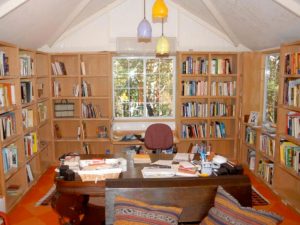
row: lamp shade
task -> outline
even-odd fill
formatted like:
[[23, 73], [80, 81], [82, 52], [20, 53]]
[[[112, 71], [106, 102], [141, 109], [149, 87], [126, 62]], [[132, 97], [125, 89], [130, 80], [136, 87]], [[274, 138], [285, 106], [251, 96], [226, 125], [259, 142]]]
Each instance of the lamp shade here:
[[139, 24], [137, 30], [137, 35], [139, 40], [150, 40], [152, 36], [152, 31], [151, 24], [147, 21], [148, 20], [144, 18]]
[[152, 11], [152, 17], [155, 18], [164, 18], [168, 16], [168, 9], [165, 3], [164, 4], [164, 0], [156, 0], [156, 1], [153, 6]]
[[168, 40], [165, 36], [161, 36], [158, 40], [156, 47], [156, 54], [161, 55], [168, 54], [170, 50], [170, 48]]

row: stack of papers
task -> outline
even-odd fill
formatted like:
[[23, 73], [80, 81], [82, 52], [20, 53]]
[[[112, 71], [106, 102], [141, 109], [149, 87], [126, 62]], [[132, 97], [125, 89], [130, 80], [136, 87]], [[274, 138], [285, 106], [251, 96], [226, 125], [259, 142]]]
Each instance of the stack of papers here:
[[135, 154], [133, 160], [134, 158], [134, 163], [137, 164], [141, 163], [142, 164], [147, 164], [151, 163], [151, 160], [149, 155], [147, 154]]
[[194, 156], [194, 154], [188, 153], [176, 153], [175, 158], [174, 156], [173, 161], [178, 162], [186, 161], [190, 161], [193, 160]]
[[144, 167], [142, 170], [143, 177], [146, 178], [162, 178], [171, 177], [175, 176], [176, 172], [176, 169], [172, 168], [167, 168], [149, 167]]
[[80, 170], [79, 169], [80, 156], [66, 156], [63, 163], [64, 165], [68, 165], [70, 170], [76, 171]]
[[190, 176], [194, 177], [195, 175], [195, 177], [199, 175], [198, 170], [198, 168], [194, 165], [189, 162], [183, 161], [185, 162], [180, 162], [176, 173], [177, 176], [187, 176], [191, 177]]

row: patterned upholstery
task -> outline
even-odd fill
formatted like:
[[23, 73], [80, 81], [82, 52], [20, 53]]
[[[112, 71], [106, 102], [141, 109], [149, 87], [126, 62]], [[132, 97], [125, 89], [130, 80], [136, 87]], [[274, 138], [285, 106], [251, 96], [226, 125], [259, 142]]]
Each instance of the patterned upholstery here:
[[216, 225], [220, 224], [224, 225], [228, 224], [249, 225], [273, 225], [278, 224], [284, 219], [278, 215], [274, 213], [268, 212], [261, 210], [256, 210], [252, 208], [248, 207], [242, 207], [236, 199], [228, 193], [219, 185], [217, 192], [214, 203], [214, 207], [209, 210], [208, 215], [201, 223], [201, 225], [209, 225], [213, 224]]
[[179, 217], [182, 211], [182, 208], [163, 206], [156, 205], [152, 205], [139, 201], [130, 199], [120, 196], [116, 196], [115, 201], [115, 220], [114, 225], [149, 225], [147, 224], [155, 225], [153, 224], [162, 225], [177, 225]]

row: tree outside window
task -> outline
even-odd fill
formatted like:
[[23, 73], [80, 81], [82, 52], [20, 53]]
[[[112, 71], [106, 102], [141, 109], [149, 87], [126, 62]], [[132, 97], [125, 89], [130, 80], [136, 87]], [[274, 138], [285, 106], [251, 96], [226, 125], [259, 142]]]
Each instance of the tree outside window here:
[[270, 54], [266, 55], [265, 60], [265, 73], [264, 104], [264, 122], [270, 122], [274, 124], [276, 124], [277, 120], [277, 111], [278, 99], [279, 79], [280, 59], [279, 54], [275, 53], [274, 54]]
[[113, 57], [113, 63], [114, 113], [114, 118], [138, 118], [157, 117], [174, 118], [174, 104], [175, 90], [174, 86], [175, 82], [175, 68], [175, 58], [162, 58], [140, 57]]

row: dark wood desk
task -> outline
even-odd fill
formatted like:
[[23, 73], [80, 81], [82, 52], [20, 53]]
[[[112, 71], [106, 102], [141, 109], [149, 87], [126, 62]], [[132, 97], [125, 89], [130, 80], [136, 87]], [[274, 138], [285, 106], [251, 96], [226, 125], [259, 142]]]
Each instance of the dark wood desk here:
[[[109, 179], [105, 181], [101, 181], [96, 183], [92, 182], [81, 182], [80, 177], [76, 177], [76, 181], [65, 181], [56, 179], [57, 191], [62, 194], [78, 196], [80, 203], [86, 204], [89, 197], [82, 198], [82, 196], [105, 197], [105, 214], [106, 224], [113, 224], [114, 214], [114, 199], [117, 194], [122, 196], [139, 200], [152, 204], [176, 206], [182, 207], [183, 211], [180, 218], [180, 222], [200, 221], [207, 213], [213, 204], [214, 197], [216, 192], [217, 186], [221, 185], [238, 200], [244, 206], [251, 206], [251, 184], [249, 178], [243, 175], [212, 177], [185, 177], [163, 178], [151, 178], [143, 179], [141, 169], [146, 165], [130, 165], [129, 162], [127, 172], [123, 172], [118, 179]], [[160, 154], [151, 156], [152, 163], [158, 159], [169, 159], [173, 156]], [[105, 157], [110, 158], [113, 156], [107, 156], [99, 155], [95, 157]], [[81, 158], [92, 157], [90, 156], [84, 156]]]

